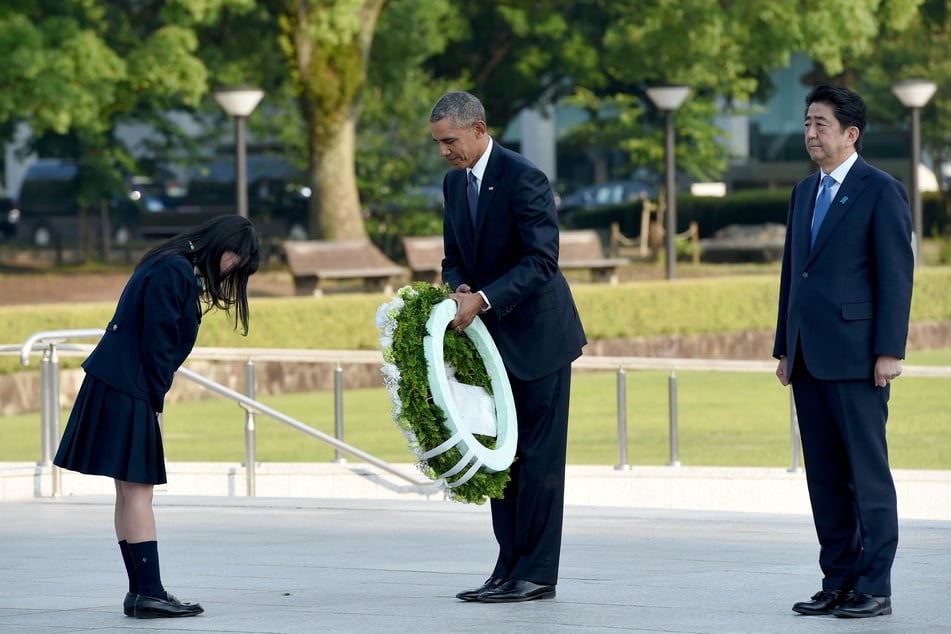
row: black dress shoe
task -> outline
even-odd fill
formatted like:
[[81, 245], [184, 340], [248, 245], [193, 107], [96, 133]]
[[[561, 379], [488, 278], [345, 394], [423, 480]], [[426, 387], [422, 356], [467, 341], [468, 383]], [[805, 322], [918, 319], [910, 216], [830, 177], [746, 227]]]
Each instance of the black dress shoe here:
[[490, 577], [483, 585], [477, 588], [460, 592], [455, 597], [464, 601], [478, 601], [481, 594], [488, 591], [493, 590], [497, 588], [504, 583], [505, 579], [497, 577]]
[[131, 617], [134, 615], [134, 610], [135, 602], [137, 595], [130, 592], [126, 593], [123, 603], [123, 610], [125, 615]]
[[864, 618], [892, 614], [890, 597], [877, 597], [866, 594], [858, 593], [853, 593], [849, 599], [834, 609], [833, 613], [836, 617], [851, 618]]
[[836, 607], [847, 601], [851, 595], [851, 592], [843, 590], [821, 590], [812, 596], [810, 601], [800, 602], [793, 605], [792, 610], [803, 615], [831, 615]]
[[203, 609], [198, 603], [182, 603], [170, 593], [166, 593], [166, 599], [137, 595], [135, 599], [133, 616], [140, 619], [184, 617], [193, 616], [203, 613]]
[[510, 579], [495, 589], [487, 591], [479, 595], [478, 600], [487, 603], [516, 602], [553, 598], [556, 593], [556, 585], [543, 585], [524, 580]]

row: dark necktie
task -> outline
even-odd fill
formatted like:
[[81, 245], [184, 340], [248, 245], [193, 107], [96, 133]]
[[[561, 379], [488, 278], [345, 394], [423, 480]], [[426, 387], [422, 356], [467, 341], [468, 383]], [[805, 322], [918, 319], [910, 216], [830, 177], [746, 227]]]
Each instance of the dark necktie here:
[[812, 223], [810, 248], [813, 246], [822, 223], [828, 211], [831, 204], [831, 187], [836, 181], [830, 176], [825, 176], [822, 181], [820, 191], [815, 204]]
[[473, 226], [475, 226], [476, 222], [478, 200], [479, 194], [479, 190], [477, 178], [471, 170], [468, 173], [468, 177], [467, 196], [470, 216]]

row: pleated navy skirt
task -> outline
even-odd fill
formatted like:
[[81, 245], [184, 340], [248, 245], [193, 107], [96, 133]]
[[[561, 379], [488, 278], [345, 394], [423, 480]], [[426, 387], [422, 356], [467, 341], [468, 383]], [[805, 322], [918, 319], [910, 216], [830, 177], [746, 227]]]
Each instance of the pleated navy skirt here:
[[87, 474], [107, 476], [118, 480], [146, 484], [163, 484], [167, 481], [161, 432], [156, 414], [147, 401], [135, 398], [117, 390], [87, 374], [82, 383], [62, 437], [54, 462], [58, 467]]

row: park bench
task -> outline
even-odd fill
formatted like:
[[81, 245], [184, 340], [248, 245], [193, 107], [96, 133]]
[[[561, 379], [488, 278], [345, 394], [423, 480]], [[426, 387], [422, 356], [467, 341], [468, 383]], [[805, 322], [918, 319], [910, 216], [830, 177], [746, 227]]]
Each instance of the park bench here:
[[[600, 236], [593, 230], [572, 230], [560, 232], [560, 243], [559, 266], [564, 270], [591, 270], [593, 281], [617, 284], [617, 268], [628, 263], [627, 258], [605, 258]], [[437, 235], [424, 237], [403, 237], [403, 244], [409, 266], [415, 279], [438, 283], [441, 273], [441, 262], [443, 258], [443, 239]]]
[[608, 258], [604, 256], [604, 252], [599, 234], [594, 230], [573, 230], [560, 232], [559, 265], [563, 270], [590, 270], [593, 282], [608, 282], [613, 285], [618, 283], [617, 268], [630, 262], [625, 258]]
[[364, 291], [392, 293], [395, 280], [404, 277], [406, 270], [390, 260], [368, 240], [350, 240], [332, 241], [312, 240], [308, 241], [284, 241], [283, 246], [288, 266], [294, 281], [295, 295], [321, 296], [326, 288], [324, 283], [329, 280], [362, 280]]
[[441, 284], [441, 263], [444, 256], [443, 240], [442, 236], [403, 236], [402, 241], [408, 265], [412, 273], [413, 281], [427, 281], [436, 285]]

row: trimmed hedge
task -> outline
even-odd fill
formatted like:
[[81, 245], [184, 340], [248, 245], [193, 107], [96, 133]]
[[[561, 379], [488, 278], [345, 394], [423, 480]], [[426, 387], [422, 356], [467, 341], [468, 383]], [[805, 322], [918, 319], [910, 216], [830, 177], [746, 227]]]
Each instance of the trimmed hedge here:
[[[572, 287], [589, 340], [680, 334], [719, 333], [774, 329], [779, 282], [773, 274], [623, 283], [617, 286], [575, 283]], [[378, 334], [374, 322], [376, 308], [392, 298], [381, 294], [349, 294], [310, 298], [251, 298], [250, 336], [243, 337], [233, 331], [233, 322], [221, 314], [206, 315], [198, 339], [199, 346], [331, 349], [378, 349]], [[58, 305], [54, 311], [48, 305], [0, 306], [0, 332], [4, 332], [2, 343], [19, 344], [35, 331], [106, 326], [114, 308], [114, 302], [105, 303]], [[917, 271], [911, 312], [913, 321], [951, 321], [951, 267], [928, 267]], [[20, 369], [18, 356], [0, 356], [0, 373]], [[76, 359], [63, 359], [64, 364], [77, 364]]]
[[[698, 197], [681, 193], [677, 198], [677, 233], [685, 232], [693, 220], [698, 223], [701, 238], [709, 238], [719, 229], [732, 224], [786, 223], [790, 190], [774, 189], [740, 191], [723, 197]], [[639, 235], [643, 204], [640, 200], [625, 204], [575, 212], [563, 220], [567, 229], [606, 229], [614, 222], [618, 222], [622, 234], [631, 237]], [[922, 213], [925, 236], [951, 235], [951, 209], [946, 207], [940, 192], [929, 192], [922, 195]]]

